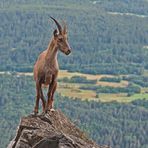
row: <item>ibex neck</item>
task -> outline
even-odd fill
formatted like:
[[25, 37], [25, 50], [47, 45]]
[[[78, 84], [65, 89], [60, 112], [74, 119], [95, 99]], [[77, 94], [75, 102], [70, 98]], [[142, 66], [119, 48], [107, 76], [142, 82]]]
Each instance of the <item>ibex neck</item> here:
[[53, 38], [52, 38], [49, 44], [47, 49], [46, 60], [49, 62], [51, 62], [57, 59], [57, 52], [58, 50], [54, 41]]

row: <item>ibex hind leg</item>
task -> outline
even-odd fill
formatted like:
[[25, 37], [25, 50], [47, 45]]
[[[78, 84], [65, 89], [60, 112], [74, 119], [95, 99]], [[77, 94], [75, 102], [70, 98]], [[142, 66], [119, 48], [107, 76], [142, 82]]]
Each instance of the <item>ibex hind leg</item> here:
[[55, 111], [54, 108], [54, 94], [56, 90], [57, 86], [57, 82], [55, 82], [54, 88], [53, 88], [51, 97], [50, 102], [50, 106], [49, 104], [50, 110], [51, 111]]
[[42, 108], [43, 114], [45, 112], [46, 100], [44, 99], [44, 95], [41, 87], [40, 92], [42, 103]]
[[36, 82], [36, 98], [34, 110], [34, 114], [37, 115], [38, 114], [39, 104], [40, 95], [41, 85], [39, 82]]

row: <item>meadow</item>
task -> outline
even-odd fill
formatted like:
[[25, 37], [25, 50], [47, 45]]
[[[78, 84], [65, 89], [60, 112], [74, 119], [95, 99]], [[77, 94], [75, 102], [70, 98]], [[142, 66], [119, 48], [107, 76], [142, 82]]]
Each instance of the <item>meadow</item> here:
[[[58, 84], [57, 92], [63, 96], [69, 97], [72, 98], [78, 98], [84, 100], [92, 100], [104, 102], [110, 102], [115, 101], [119, 102], [126, 103], [139, 99], [148, 99], [148, 87], [143, 87], [139, 86], [140, 88], [140, 92], [138, 93], [133, 93], [129, 95], [129, 93], [128, 92], [104, 93], [99, 93], [94, 90], [90, 89], [91, 87], [96, 86], [116, 88], [127, 88], [130, 83], [130, 81], [126, 80], [122, 80], [122, 78], [120, 82], [116, 82], [110, 81], [112, 82], [107, 81], [103, 81], [100, 79], [105, 78], [121, 78], [124, 76], [128, 77], [128, 75], [117, 75], [97, 74], [98, 75], [91, 74], [87, 74], [76, 72], [69, 72], [66, 70], [60, 70], [58, 80], [59, 81]], [[64, 81], [65, 78], [68, 79], [74, 78], [72, 77], [86, 78], [87, 81], [97, 80], [96, 81], [95, 83], [87, 83], [79, 81], [71, 82]], [[14, 73], [13, 74], [20, 76], [27, 76], [32, 77], [32, 81], [33, 79], [33, 73], [29, 73], [18, 72]], [[1, 72], [0, 74], [6, 74], [11, 75], [12, 73]], [[85, 90], [81, 88], [85, 87], [88, 86], [89, 88]], [[145, 72], [145, 76], [146, 74], [148, 72]]]
[[[77, 83], [67, 83], [63, 81], [61, 83], [60, 81], [58, 87], [58, 91], [61, 95], [65, 96], [69, 96], [73, 98], [80, 98], [83, 100], [85, 99], [98, 101], [107, 102], [117, 101], [118, 102], [130, 102], [137, 99], [148, 99], [148, 95], [147, 90], [148, 92], [148, 87], [142, 87], [140, 93], [135, 93], [130, 96], [129, 97], [127, 93], [100, 93], [98, 96], [97, 93], [95, 91], [91, 90], [84, 90], [79, 87], [85, 85], [89, 85], [91, 84]], [[100, 81], [101, 78], [106, 77], [118, 77], [115, 75], [99, 75], [85, 74], [74, 72], [74, 73], [66, 71], [60, 71], [59, 78], [59, 79], [66, 78], [64, 77], [70, 78], [74, 76], [81, 76], [85, 77], [89, 80], [93, 80], [97, 79], [97, 83], [92, 85], [106, 86], [119, 87], [124, 87], [128, 86], [129, 82], [130, 81], [121, 80], [123, 81], [117, 82], [108, 82]]]

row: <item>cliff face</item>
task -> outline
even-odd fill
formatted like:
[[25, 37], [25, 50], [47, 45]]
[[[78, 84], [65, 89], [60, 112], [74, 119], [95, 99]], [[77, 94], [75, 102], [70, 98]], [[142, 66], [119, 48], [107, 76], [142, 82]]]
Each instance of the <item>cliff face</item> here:
[[57, 110], [53, 112], [48, 112], [47, 114], [43, 115], [33, 116], [31, 115], [27, 117], [23, 117], [20, 122], [15, 138], [11, 141], [7, 148], [107, 148], [107, 146], [99, 146], [93, 142], [94, 141], [88, 139], [83, 132], [72, 123], [61, 111]]

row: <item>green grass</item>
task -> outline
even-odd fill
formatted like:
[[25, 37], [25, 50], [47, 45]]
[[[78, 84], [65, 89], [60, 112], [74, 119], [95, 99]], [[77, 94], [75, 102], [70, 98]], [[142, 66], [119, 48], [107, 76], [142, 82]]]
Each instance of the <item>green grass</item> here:
[[[97, 96], [96, 92], [92, 90], [83, 90], [79, 88], [82, 86], [87, 85], [91, 86], [95, 84], [90, 84], [74, 83], [70, 83], [60, 82], [59, 84], [58, 91], [62, 94], [60, 95], [80, 98], [83, 100], [85, 99], [98, 101], [107, 102], [117, 101], [118, 102], [126, 103], [130, 102], [134, 100], [141, 99], [148, 99], [148, 93], [146, 93], [148, 90], [148, 88], [141, 88], [141, 93], [139, 94], [133, 94], [132, 96], [128, 96], [127, 93], [109, 94], [105, 93], [107, 94], [102, 93]], [[113, 75], [95, 75], [87, 74], [77, 73], [73, 73], [66, 71], [62, 70], [64, 71], [60, 71], [60, 76], [59, 74], [60, 79], [66, 77], [70, 78], [73, 76], [84, 76], [89, 80], [98, 79], [98, 80], [103, 77], [116, 77]], [[120, 83], [108, 82], [102, 82], [98, 81], [96, 85], [106, 86], [121, 87], [125, 87], [127, 86], [129, 82], [127, 81], [121, 81]], [[145, 74], [148, 74], [148, 72], [145, 71]]]
[[148, 70], [144, 70], [144, 71], [143, 75], [146, 76], [148, 76]]
[[122, 98], [125, 99], [129, 102], [134, 101], [132, 100], [144, 99], [148, 100], [148, 93], [142, 93], [138, 94], [135, 94], [129, 97]]
[[140, 100], [144, 99], [148, 100], [148, 94], [145, 93], [145, 94], [140, 93], [142, 94], [135, 94], [131, 96], [127, 96], [127, 94], [125, 93], [120, 93], [118, 94], [100, 94], [99, 100], [103, 102], [109, 102], [116, 101], [122, 103], [126, 103], [133, 102], [131, 101], [142, 99]]

